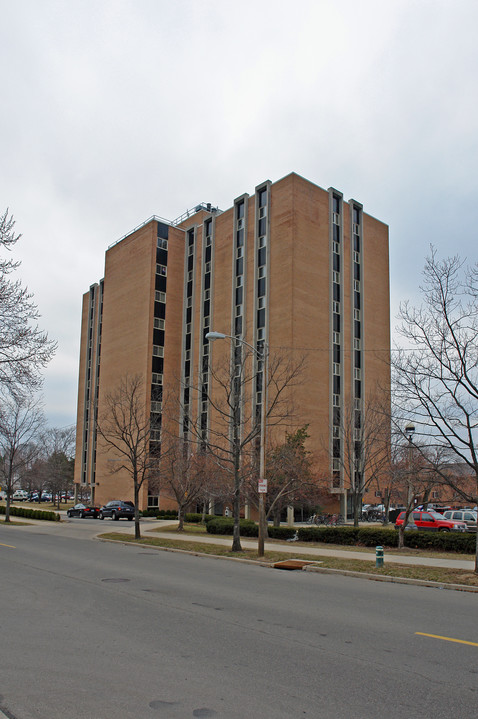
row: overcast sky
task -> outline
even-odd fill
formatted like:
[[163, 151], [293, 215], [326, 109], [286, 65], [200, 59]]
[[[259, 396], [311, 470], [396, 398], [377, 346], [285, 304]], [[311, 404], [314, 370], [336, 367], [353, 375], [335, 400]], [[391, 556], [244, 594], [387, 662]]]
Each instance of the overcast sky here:
[[0, 212], [9, 207], [23, 236], [14, 253], [23, 261], [19, 275], [33, 293], [42, 316], [40, 324], [60, 346], [46, 374], [44, 393], [48, 420], [53, 427], [74, 423], [76, 412], [81, 296], [103, 274], [105, 248], [153, 214], [173, 219], [203, 200], [227, 209], [236, 197], [266, 179], [276, 181], [293, 170], [326, 189], [331, 185], [364, 204], [365, 211], [390, 225], [392, 324], [400, 301], [415, 296], [425, 258], [432, 242], [442, 257], [457, 253], [476, 262], [478, 103], [478, 2], [469, 0], [242, 0], [0, 0], [0, 138]]

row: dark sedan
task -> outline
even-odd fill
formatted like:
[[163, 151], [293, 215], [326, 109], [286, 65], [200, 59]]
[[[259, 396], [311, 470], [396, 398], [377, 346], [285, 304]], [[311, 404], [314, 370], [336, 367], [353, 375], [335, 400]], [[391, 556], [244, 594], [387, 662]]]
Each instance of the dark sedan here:
[[100, 510], [96, 507], [86, 505], [82, 503], [79, 503], [67, 510], [67, 517], [79, 517], [83, 518], [88, 517], [97, 519]]
[[110, 517], [114, 520], [118, 520], [121, 518], [125, 518], [132, 522], [134, 515], [134, 506], [131, 502], [114, 500], [109, 502], [99, 510], [99, 519], [101, 520], [106, 517]]

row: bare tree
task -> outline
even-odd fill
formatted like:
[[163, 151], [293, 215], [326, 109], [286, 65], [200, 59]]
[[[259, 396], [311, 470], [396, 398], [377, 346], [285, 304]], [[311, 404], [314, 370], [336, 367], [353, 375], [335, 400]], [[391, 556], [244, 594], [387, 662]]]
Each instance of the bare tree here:
[[[36, 306], [32, 300], [32, 296], [19, 280], [15, 281], [10, 278], [11, 273], [17, 269], [20, 263], [12, 260], [0, 258], [0, 385], [11, 387], [36, 388], [41, 382], [38, 371], [47, 365], [56, 350], [56, 344], [48, 339], [47, 334], [41, 331], [35, 323], [39, 316]], [[0, 218], [0, 248], [9, 251], [20, 238], [14, 231], [15, 223], [13, 217], [8, 215], [8, 209]]]
[[145, 481], [157, 479], [159, 463], [158, 455], [151, 449], [153, 435], [158, 429], [146, 408], [145, 395], [142, 379], [138, 376], [124, 376], [116, 389], [105, 397], [105, 408], [102, 415], [98, 420], [97, 431], [109, 451], [115, 455], [111, 464], [113, 473], [125, 470], [132, 480], [135, 510], [135, 538], [140, 538], [139, 501], [139, 493]]
[[172, 437], [162, 442], [162, 457], [160, 463], [160, 485], [162, 492], [166, 489], [175, 500], [178, 506], [178, 531], [184, 531], [184, 516], [187, 508], [197, 503], [204, 495], [210, 474], [210, 458], [206, 451], [192, 451], [188, 443], [182, 438]]
[[1, 456], [0, 469], [2, 481], [6, 491], [6, 505], [5, 522], [10, 522], [10, 505], [15, 481], [25, 467], [30, 466], [34, 458], [39, 453], [39, 446], [37, 442], [44, 422], [44, 416], [39, 401], [31, 397], [17, 394], [2, 395], [0, 407], [0, 450]]
[[[307, 431], [308, 424], [292, 433], [286, 432], [286, 438], [284, 442], [273, 447], [267, 452], [267, 472], [268, 484], [266, 518], [273, 517], [275, 527], [279, 525], [281, 513], [286, 507], [297, 504], [316, 504], [322, 492], [317, 483], [312, 470], [312, 457], [305, 447], [305, 443], [309, 436]], [[257, 481], [249, 481], [248, 486], [248, 499], [258, 507], [258, 500]]]
[[[417, 426], [417, 433], [423, 437], [427, 445], [446, 450], [459, 462], [467, 465], [474, 480], [472, 492], [462, 482], [455, 482], [453, 473], [446, 471], [442, 464], [435, 465], [436, 472], [464, 501], [476, 504], [478, 500], [478, 462], [477, 447], [478, 411], [478, 264], [467, 270], [463, 261], [456, 257], [439, 260], [433, 247], [423, 272], [423, 282], [420, 288], [423, 296], [423, 304], [417, 308], [406, 302], [400, 308], [401, 325], [400, 330], [408, 345], [397, 353], [394, 360], [394, 398], [402, 415], [406, 413]], [[474, 569], [478, 573], [478, 534]]]
[[32, 489], [38, 490], [40, 500], [42, 491], [48, 489], [52, 494], [52, 499], [56, 499], [57, 507], [60, 509], [61, 495], [72, 489], [73, 483], [75, 439], [75, 426], [70, 426], [63, 428], [52, 428], [42, 432], [40, 440], [40, 450], [38, 458], [26, 474], [25, 479]]
[[404, 507], [404, 518], [402, 523], [399, 527], [399, 534], [398, 549], [404, 548], [404, 533], [411, 514], [418, 501], [422, 505], [427, 503], [432, 488], [440, 478], [435, 467], [440, 466], [443, 455], [443, 450], [416, 444], [409, 435], [407, 445], [399, 445], [395, 454], [395, 464], [393, 468], [395, 482], [397, 487], [401, 487]]
[[[259, 382], [262, 389], [263, 375], [258, 373], [249, 353], [243, 350], [233, 341], [233, 359], [210, 364], [211, 380], [209, 387], [213, 388], [206, 395], [211, 408], [211, 420], [206, 440], [200, 427], [190, 422], [187, 430], [194, 442], [206, 445], [223, 472], [231, 477], [233, 486], [232, 500], [234, 524], [232, 552], [242, 551], [240, 539], [240, 511], [244, 485], [253, 472], [258, 477], [259, 449], [259, 439], [262, 428], [255, 404], [245, 399], [251, 397]], [[304, 357], [295, 362], [290, 356], [280, 353], [270, 353], [268, 359], [266, 425], [268, 429], [279, 425], [290, 426], [294, 423], [292, 398], [293, 390], [301, 381], [305, 362]], [[201, 393], [201, 387], [192, 388]]]
[[383, 523], [388, 525], [389, 519], [389, 514], [392, 501], [394, 499], [400, 504], [404, 505], [406, 497], [406, 483], [404, 482], [403, 445], [403, 433], [396, 431], [392, 421], [392, 428], [390, 436], [390, 443], [388, 452], [389, 460], [387, 464], [378, 475], [374, 477], [373, 485], [379, 493], [382, 502], [384, 506], [384, 518]]
[[381, 397], [376, 396], [366, 399], [362, 410], [357, 410], [352, 402], [346, 403], [340, 415], [340, 443], [343, 451], [336, 451], [334, 441], [332, 445], [332, 455], [341, 465], [345, 485], [352, 500], [354, 526], [358, 526], [361, 513], [363, 495], [372, 484], [387, 470], [390, 459], [390, 416]]

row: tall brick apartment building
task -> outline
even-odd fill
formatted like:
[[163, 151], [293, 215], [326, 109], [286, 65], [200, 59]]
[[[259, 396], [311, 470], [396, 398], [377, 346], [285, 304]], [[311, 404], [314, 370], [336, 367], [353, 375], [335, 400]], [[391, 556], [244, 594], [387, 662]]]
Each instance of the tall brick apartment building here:
[[[211, 390], [208, 377], [212, 355], [220, 350], [204, 336], [211, 330], [241, 337], [256, 348], [266, 341], [272, 354], [277, 347], [308, 357], [305, 378], [295, 390], [295, 405], [301, 409], [295, 425], [309, 425], [309, 448], [318, 452], [329, 447], [330, 492], [344, 513], [347, 495], [340, 463], [341, 444], [339, 412], [346, 402], [359, 413], [377, 383], [388, 388], [390, 348], [388, 226], [364, 212], [363, 205], [354, 199], [345, 202], [341, 192], [333, 188], [326, 190], [293, 173], [274, 183], [262, 181], [252, 194], [239, 195], [225, 212], [204, 203], [172, 222], [154, 217], [107, 249], [104, 277], [83, 296], [78, 404], [75, 482], [90, 489], [96, 503], [133, 498], [129, 478], [110, 471], [112, 456], [105, 453], [96, 435], [95, 416], [104, 410], [104, 399], [126, 374], [142, 376], [146, 402], [152, 415], [162, 410], [154, 398], [156, 389], [177, 383], [183, 401], [178, 427], [184, 426], [184, 415], [194, 419], [207, 435], [210, 408], [200, 390]], [[164, 505], [166, 500], [143, 487], [141, 507]], [[194, 385], [200, 389], [196, 397], [187, 390]]]

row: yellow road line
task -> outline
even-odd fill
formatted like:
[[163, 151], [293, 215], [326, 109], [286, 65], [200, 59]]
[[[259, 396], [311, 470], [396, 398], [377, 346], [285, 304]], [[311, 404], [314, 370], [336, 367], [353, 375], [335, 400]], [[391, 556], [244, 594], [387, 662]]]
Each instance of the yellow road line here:
[[419, 632], [414, 633], [418, 635], [442, 640], [469, 645], [478, 647], [478, 643], [463, 640], [454, 638], [431, 634]]
[[0, 543], [0, 546], [2, 546], [10, 548], [16, 548], [15, 546], [6, 544]]

